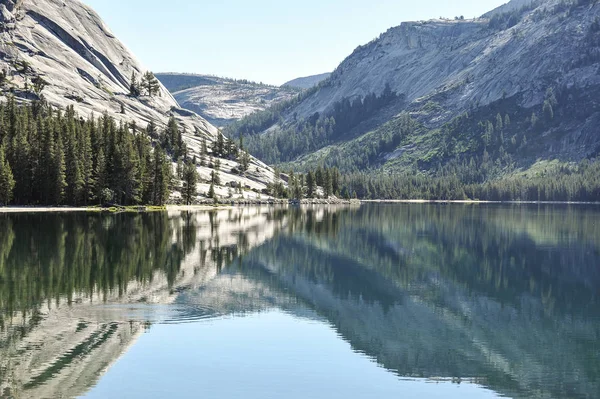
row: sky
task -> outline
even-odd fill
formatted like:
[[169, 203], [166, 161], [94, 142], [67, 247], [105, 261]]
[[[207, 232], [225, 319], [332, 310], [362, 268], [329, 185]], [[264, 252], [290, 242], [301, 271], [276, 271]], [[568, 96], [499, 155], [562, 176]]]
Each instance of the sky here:
[[136, 56], [144, 66], [155, 72], [180, 72], [208, 74], [280, 85], [294, 78], [333, 71], [358, 45], [367, 43], [400, 22], [462, 15], [468, 18], [479, 16], [509, 0], [498, 0], [274, 0], [82, 0], [97, 11], [112, 31]]

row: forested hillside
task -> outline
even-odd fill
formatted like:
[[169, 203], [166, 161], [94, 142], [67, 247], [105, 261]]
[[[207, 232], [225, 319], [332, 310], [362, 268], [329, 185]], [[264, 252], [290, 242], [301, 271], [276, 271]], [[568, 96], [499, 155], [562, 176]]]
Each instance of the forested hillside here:
[[[600, 102], [600, 3], [592, 0], [514, 2], [474, 20], [457, 19], [405, 23], [388, 31], [372, 42], [358, 48], [323, 82], [294, 99], [250, 116], [224, 130], [226, 134], [236, 138], [242, 135], [251, 153], [284, 170], [306, 172], [318, 166], [339, 169], [348, 183], [349, 196], [355, 191], [359, 197], [403, 198], [418, 195], [428, 198], [449, 197], [440, 190], [425, 189], [411, 190], [406, 179], [444, 185], [454, 180], [459, 187], [451, 197], [489, 199], [560, 199], [571, 198], [599, 200], [598, 193], [589, 187], [580, 194], [573, 194], [577, 189], [564, 187], [562, 182], [583, 170], [591, 185], [598, 179], [588, 167], [600, 153]], [[557, 187], [537, 190], [532, 188], [552, 184]]]
[[64, 113], [49, 106], [36, 103], [29, 106], [18, 106], [12, 98], [7, 104], [0, 104], [0, 204], [29, 205], [33, 204], [78, 206], [113, 202], [126, 205], [143, 204], [163, 205], [167, 202], [172, 182], [172, 156], [185, 150], [180, 131], [167, 131], [161, 134], [151, 126], [148, 130], [122, 124], [117, 125], [114, 119], [105, 114], [97, 119], [82, 120], [70, 106]]
[[[0, 0], [0, 102], [4, 102], [1, 123], [5, 130], [0, 130], [0, 145], [3, 149], [1, 194], [0, 204], [58, 204], [81, 205], [110, 202], [117, 204], [163, 204], [168, 200], [190, 203], [207, 194], [212, 183], [215, 195], [226, 196], [229, 190], [248, 190], [247, 196], [257, 196], [273, 179], [272, 169], [243, 151], [238, 151], [231, 141], [224, 139], [217, 128], [195, 113], [182, 108], [154, 74], [142, 65], [90, 7], [77, 0], [65, 2], [58, 0]], [[151, 174], [160, 175], [155, 169], [151, 171], [155, 156], [159, 158], [160, 168], [177, 170], [173, 182], [154, 184]], [[105, 166], [107, 183], [93, 173], [101, 174]], [[170, 199], [167, 190], [156, 188], [170, 186], [173, 195]], [[97, 156], [103, 156], [106, 161], [98, 162]]]

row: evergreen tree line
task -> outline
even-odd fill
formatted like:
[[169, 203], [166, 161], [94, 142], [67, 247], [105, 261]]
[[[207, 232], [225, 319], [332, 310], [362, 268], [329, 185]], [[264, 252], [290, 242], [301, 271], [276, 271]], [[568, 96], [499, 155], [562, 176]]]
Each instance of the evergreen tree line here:
[[501, 201], [569, 201], [596, 202], [600, 201], [600, 160], [585, 160], [574, 166], [564, 166], [549, 167], [531, 176], [518, 175], [479, 183], [465, 183], [464, 175], [478, 173], [474, 165], [465, 164], [449, 166], [436, 175], [429, 175], [417, 172], [390, 175], [370, 173], [354, 173], [342, 175], [340, 186], [341, 197], [367, 199], [414, 199], [437, 200], [478, 200]]
[[342, 176], [340, 172], [337, 168], [325, 168], [319, 165], [315, 170], [309, 170], [306, 174], [289, 172], [287, 179], [288, 186], [286, 188], [279, 177], [280, 173], [278, 169], [275, 169], [275, 180], [267, 186], [268, 194], [276, 198], [287, 198], [297, 200], [305, 199], [327, 198], [340, 195], [341, 183]]
[[303, 174], [291, 172], [288, 175], [288, 188], [278, 179], [268, 186], [268, 194], [278, 198], [286, 198], [299, 200], [307, 198], [329, 198], [333, 196], [346, 199], [386, 199], [463, 200], [514, 201], [561, 201], [596, 202], [600, 201], [600, 159], [595, 160], [585, 160], [576, 165], [555, 165], [535, 172], [533, 176], [519, 175], [484, 181], [479, 181], [486, 175], [500, 172], [496, 163], [490, 162], [477, 165], [472, 162], [450, 163], [432, 175], [413, 170], [408, 172], [390, 174], [379, 172], [358, 172], [342, 174], [337, 168], [318, 167]]
[[[598, 179], [594, 161], [586, 161], [579, 165], [550, 167], [534, 176], [514, 176], [517, 169], [517, 160], [531, 158], [532, 154], [545, 153], [547, 145], [539, 137], [545, 132], [575, 120], [585, 120], [593, 114], [593, 101], [588, 101], [591, 93], [560, 88], [547, 90], [544, 102], [540, 106], [528, 109], [520, 108], [514, 98], [505, 98], [486, 107], [476, 108], [454, 119], [435, 131], [429, 131], [406, 113], [383, 125], [375, 131], [341, 146], [330, 149], [321, 163], [326, 168], [339, 167], [343, 175], [339, 195], [343, 197], [371, 199], [456, 199], [562, 201], [598, 201], [595, 186]], [[381, 168], [386, 156], [402, 146], [415, 154], [411, 166], [390, 166], [388, 170]], [[428, 135], [430, 140], [426, 147], [410, 144], [423, 135]]]
[[142, 76], [139, 82], [135, 73], [133, 71], [130, 81], [130, 85], [129, 92], [130, 96], [134, 97], [138, 97], [144, 94], [149, 95], [147, 96], [152, 97], [156, 95], [161, 96], [160, 87], [160, 83], [153, 73], [149, 71], [145, 72]]
[[[158, 134], [154, 124], [150, 123], [146, 130], [140, 130], [133, 124], [116, 123], [114, 119], [106, 114], [98, 118], [82, 119], [70, 106], [63, 112], [42, 102], [36, 102], [29, 105], [18, 105], [12, 98], [0, 105], [0, 204], [31, 205], [62, 205], [83, 206], [108, 203], [127, 205], [145, 204], [164, 205], [169, 197], [171, 181], [171, 156], [183, 154], [186, 150], [177, 127], [170, 122], [169, 127], [163, 134]], [[152, 142], [151, 137], [159, 138]]]
[[[330, 167], [335, 166], [346, 173], [377, 169], [388, 160], [384, 155], [391, 154], [403, 146], [421, 151], [425, 155], [416, 160], [417, 170], [426, 170], [436, 173], [441, 169], [440, 165], [474, 160], [477, 164], [485, 166], [484, 171], [495, 172], [480, 176], [479, 181], [497, 177], [513, 165], [515, 157], [528, 155], [528, 143], [531, 138], [572, 118], [587, 118], [587, 110], [579, 110], [577, 115], [569, 116], [571, 111], [565, 98], [573, 93], [560, 90], [555, 94], [554, 90], [548, 88], [543, 105], [533, 109], [525, 109], [515, 106], [515, 98], [504, 99], [485, 107], [477, 108], [456, 117], [438, 129], [431, 130], [419, 123], [406, 112], [384, 124], [374, 131], [361, 137], [329, 150], [325, 165]], [[429, 136], [430, 140], [425, 143], [418, 139], [423, 136]], [[421, 141], [417, 149], [416, 141]]]
[[[289, 104], [277, 105], [261, 113], [255, 113], [226, 128], [225, 134], [231, 137], [239, 135], [246, 137], [247, 147], [252, 154], [268, 163], [275, 164], [291, 161], [301, 155], [306, 153], [315, 151], [338, 140], [352, 129], [375, 114], [379, 110], [395, 100], [397, 96], [388, 85], [380, 96], [372, 93], [363, 98], [357, 98], [352, 101], [347, 97], [336, 103], [330, 113], [323, 115], [318, 112], [305, 119], [298, 119], [296, 114], [292, 115], [292, 122], [284, 126], [284, 118], [290, 108]], [[281, 127], [271, 132], [259, 135], [255, 134], [266, 129], [278, 122]]]

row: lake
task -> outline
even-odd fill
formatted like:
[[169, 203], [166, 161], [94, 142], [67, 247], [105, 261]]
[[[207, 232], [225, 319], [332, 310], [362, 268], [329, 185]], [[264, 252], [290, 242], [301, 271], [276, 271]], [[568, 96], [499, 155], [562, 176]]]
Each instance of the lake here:
[[0, 214], [0, 397], [189, 398], [591, 398], [600, 398], [600, 207], [557, 205], [500, 205], [375, 204], [360, 206], [320, 206], [303, 208], [253, 207], [209, 211], [132, 214]]

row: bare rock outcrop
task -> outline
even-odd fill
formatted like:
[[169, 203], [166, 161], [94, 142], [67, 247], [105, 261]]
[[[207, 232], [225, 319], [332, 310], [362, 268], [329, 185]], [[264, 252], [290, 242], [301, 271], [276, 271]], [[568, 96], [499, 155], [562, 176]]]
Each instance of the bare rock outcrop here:
[[[54, 106], [63, 109], [72, 105], [80, 116], [87, 118], [105, 113], [124, 123], [134, 122], [143, 128], [151, 121], [164, 127], [171, 116], [175, 117], [184, 133], [184, 138], [192, 152], [199, 150], [201, 141], [205, 139], [210, 145], [219, 135], [217, 128], [195, 113], [183, 109], [165, 87], [160, 85], [157, 95], [134, 97], [129, 95], [130, 81], [133, 74], [139, 79], [148, 70], [110, 30], [93, 10], [78, 0], [1, 0], [0, 5], [0, 69], [6, 72], [7, 77], [2, 84], [0, 100], [12, 94], [20, 101], [29, 101], [42, 97]], [[257, 160], [253, 160], [262, 172], [254, 184], [264, 188], [272, 179], [272, 170]], [[32, 80], [42, 78], [46, 85], [41, 91], [33, 89]], [[222, 174], [228, 175], [229, 169]]]
[[161, 73], [156, 76], [171, 92], [177, 101], [184, 107], [199, 114], [215, 126], [225, 126], [254, 112], [265, 110], [270, 106], [279, 102], [292, 99], [300, 90], [292, 87], [279, 87], [242, 80], [237, 80], [205, 75], [170, 73]]
[[[580, 115], [559, 121], [553, 127], [527, 133], [530, 144], [535, 142], [535, 148], [530, 148], [532, 156], [522, 163], [530, 164], [536, 159], [557, 159], [575, 161], [596, 156], [600, 151], [600, 135], [595, 127], [600, 116], [594, 108], [600, 84], [600, 5], [597, 1], [531, 0], [514, 0], [478, 18], [435, 19], [427, 21], [407, 22], [390, 29], [368, 44], [360, 46], [340, 64], [330, 77], [311, 90], [297, 105], [285, 111], [279, 123], [265, 128], [266, 133], [294, 125], [296, 120], [309, 120], [313, 117], [334, 115], [336, 107], [345, 100], [353, 102], [371, 95], [381, 95], [387, 88], [398, 95], [398, 101], [375, 112], [360, 126], [355, 125], [337, 133], [339, 143], [309, 151], [298, 150], [293, 161], [302, 166], [317, 162], [331, 161], [338, 149], [343, 155], [348, 146], [342, 143], [373, 131], [385, 135], [385, 123], [396, 120], [402, 112], [407, 112], [432, 132], [458, 116], [478, 114], [480, 120], [495, 119], [498, 112], [518, 114], [524, 126], [525, 115], [540, 114], [549, 89], [565, 94], [560, 106], [581, 109]], [[380, 159], [382, 164], [388, 160], [387, 156], [402, 148], [386, 148]], [[417, 155], [418, 161], [428, 164], [427, 156]], [[506, 99], [505, 110], [493, 108]], [[406, 156], [403, 162], [409, 164], [416, 160]], [[432, 146], [431, 153], [442, 150]], [[565, 114], [574, 115], [573, 109]]]

